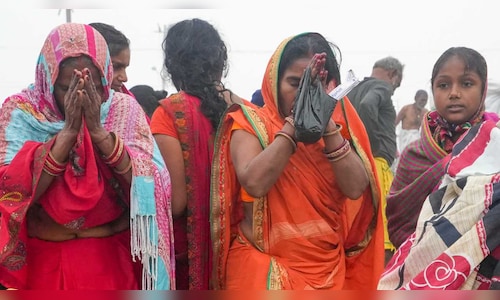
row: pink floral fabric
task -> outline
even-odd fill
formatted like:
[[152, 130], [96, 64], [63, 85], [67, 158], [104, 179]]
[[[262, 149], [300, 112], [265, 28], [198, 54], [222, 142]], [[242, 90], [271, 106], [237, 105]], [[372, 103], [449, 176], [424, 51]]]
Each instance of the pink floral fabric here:
[[404, 290], [452, 290], [495, 289], [499, 288], [500, 269], [499, 265], [500, 251], [500, 238], [498, 234], [500, 223], [498, 216], [500, 212], [500, 173], [500, 161], [497, 154], [500, 147], [500, 129], [494, 121], [485, 121], [470, 128], [454, 146], [446, 169], [446, 173], [442, 179], [438, 190], [430, 194], [425, 201], [419, 216], [415, 232], [403, 242], [387, 265], [378, 285], [379, 290], [399, 289]]

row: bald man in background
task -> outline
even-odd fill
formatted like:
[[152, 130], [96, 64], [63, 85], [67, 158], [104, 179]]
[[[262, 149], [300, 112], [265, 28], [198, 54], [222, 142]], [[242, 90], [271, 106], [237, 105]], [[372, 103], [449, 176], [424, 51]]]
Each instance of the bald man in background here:
[[428, 93], [424, 90], [421, 89], [416, 92], [414, 99], [414, 103], [406, 105], [400, 110], [396, 118], [395, 125], [397, 126], [402, 122], [402, 128], [399, 134], [398, 141], [398, 145], [400, 153], [411, 141], [420, 138], [420, 131], [419, 131], [423, 118], [428, 111], [425, 107], [428, 101]]

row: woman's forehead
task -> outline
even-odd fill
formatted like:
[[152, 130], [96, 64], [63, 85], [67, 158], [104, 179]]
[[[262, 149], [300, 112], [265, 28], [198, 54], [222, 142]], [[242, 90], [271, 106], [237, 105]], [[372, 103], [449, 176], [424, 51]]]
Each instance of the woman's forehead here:
[[82, 56], [71, 57], [64, 59], [61, 63], [61, 67], [70, 66], [75, 68], [79, 68], [82, 67], [82, 68], [91, 66], [95, 67], [95, 66], [91, 58], [85, 55], [80, 55]]
[[83, 55], [82, 56], [76, 57], [71, 57], [66, 59], [61, 62], [60, 68], [67, 68], [76, 69], [81, 71], [85, 68], [87, 68], [92, 72], [94, 76], [101, 76], [101, 73], [90, 57]]

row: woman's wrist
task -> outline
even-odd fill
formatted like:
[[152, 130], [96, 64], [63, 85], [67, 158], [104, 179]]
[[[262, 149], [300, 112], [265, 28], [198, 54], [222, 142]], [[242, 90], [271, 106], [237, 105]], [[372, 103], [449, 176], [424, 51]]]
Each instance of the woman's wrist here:
[[342, 127], [343, 126], [336, 124], [331, 118], [328, 123], [326, 128], [325, 129], [325, 133], [333, 131], [339, 128], [339, 125], [341, 129]]
[[278, 137], [282, 137], [286, 139], [292, 147], [292, 154], [295, 153], [295, 152], [297, 148], [297, 143], [294, 137], [290, 134], [283, 130], [279, 130], [281, 131], [276, 132], [275, 137], [274, 135], [275, 141]]
[[57, 141], [63, 144], [71, 144], [71, 148], [76, 141], [79, 132], [76, 131], [71, 129], [63, 128], [57, 135]]
[[69, 155], [70, 150], [72, 149], [76, 142], [78, 133], [72, 130], [62, 129], [55, 137], [55, 141], [52, 146], [50, 150], [53, 159], [57, 162], [64, 163], [68, 161]]
[[337, 124], [333, 129], [328, 129], [328, 128], [324, 131], [323, 135], [324, 139], [326, 137], [338, 135], [342, 135], [340, 134], [343, 127], [342, 126]]
[[295, 131], [294, 120], [292, 116], [289, 116], [285, 118], [285, 122], [283, 126], [281, 131], [286, 133], [294, 138], [295, 138]]
[[91, 139], [94, 144], [97, 144], [105, 140], [110, 134], [110, 133], [103, 128], [100, 129], [93, 132], [89, 132]]

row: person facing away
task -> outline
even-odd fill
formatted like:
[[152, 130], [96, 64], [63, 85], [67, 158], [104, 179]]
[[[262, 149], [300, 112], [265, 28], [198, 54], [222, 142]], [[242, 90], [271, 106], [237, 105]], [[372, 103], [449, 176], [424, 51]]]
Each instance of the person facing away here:
[[435, 188], [445, 171], [445, 167], [454, 143], [473, 125], [488, 119], [497, 119], [497, 114], [485, 112], [485, 102], [487, 67], [484, 58], [475, 50], [463, 47], [453, 47], [444, 52], [436, 62], [433, 69], [431, 80], [435, 105], [436, 109], [427, 113], [424, 117], [421, 130], [421, 137], [407, 146], [402, 153], [398, 169], [387, 200], [387, 207], [388, 227], [390, 238], [396, 247], [400, 246], [415, 229], [418, 215], [414, 213], [420, 210], [425, 199]]
[[403, 106], [396, 117], [395, 126], [398, 126], [401, 122], [401, 129], [399, 135], [399, 150], [400, 152], [412, 141], [419, 138], [420, 136], [419, 130], [421, 126], [422, 120], [424, 116], [428, 111], [426, 107], [425, 107], [428, 101], [428, 94], [426, 90], [421, 89], [416, 92], [414, 99], [414, 103]]
[[170, 26], [163, 42], [164, 66], [178, 92], [161, 101], [159, 106], [152, 115], [151, 128], [160, 150], [172, 177], [172, 201], [173, 207], [176, 260], [176, 288], [182, 290], [188, 289], [203, 290], [209, 289], [210, 259], [211, 248], [209, 218], [210, 172], [213, 153], [215, 132], [224, 111], [232, 101], [241, 101], [241, 99], [224, 88], [221, 79], [227, 75], [227, 48], [216, 28], [205, 20], [194, 18], [180, 21]]
[[[391, 167], [397, 155], [397, 142], [395, 126], [396, 112], [393, 104], [392, 97], [393, 93], [400, 85], [402, 80], [404, 65], [396, 58], [390, 56], [378, 60], [374, 63], [370, 77], [365, 77], [347, 96], [354, 106], [365, 126], [369, 137], [372, 153], [375, 159], [378, 176], [382, 190], [383, 202], [383, 212], [384, 224], [387, 224], [385, 213], [385, 209], [386, 203], [385, 198], [389, 191], [393, 178]], [[389, 259], [395, 249], [388, 237], [387, 230], [385, 230], [385, 237], [386, 261]]]
[[107, 42], [113, 67], [113, 71], [114, 77], [111, 86], [116, 92], [130, 93], [124, 84], [128, 81], [126, 70], [129, 67], [131, 55], [130, 48], [130, 40], [120, 31], [113, 26], [105, 23], [96, 22], [88, 24], [101, 33]]
[[487, 63], [483, 56], [475, 50], [467, 47], [451, 47], [442, 53], [433, 66], [431, 82], [435, 108], [424, 116], [420, 138], [407, 146], [402, 153], [399, 167], [387, 200], [387, 214], [390, 239], [398, 249], [389, 263], [379, 283], [379, 289], [498, 289], [499, 266], [500, 240], [498, 236], [500, 226], [498, 222], [500, 194], [498, 152], [500, 148], [500, 135], [499, 118], [496, 113], [485, 112], [485, 99], [487, 88]]
[[[171, 287], [173, 278], [172, 222], [170, 212], [170, 178], [140, 107], [134, 98], [122, 93], [115, 93], [111, 88], [113, 72], [106, 43], [101, 34], [86, 24], [65, 23], [54, 28], [48, 35], [41, 50], [36, 68], [34, 84], [4, 100], [0, 113], [0, 158], [0, 196], [0, 284], [7, 288], [22, 289], [139, 289], [167, 289]], [[135, 263], [135, 256], [143, 265]]]
[[154, 111], [159, 105], [159, 101], [167, 97], [168, 92], [164, 90], [154, 90], [151, 86], [147, 85], [136, 85], [129, 90], [134, 96], [145, 112], [149, 119], [151, 118]]
[[367, 290], [375, 288], [384, 263], [382, 222], [380, 208], [380, 194], [376, 180], [373, 158], [369, 152], [369, 141], [364, 126], [347, 98], [341, 99], [332, 115], [323, 138], [312, 144], [296, 142], [292, 110], [300, 82], [306, 68], [312, 68], [312, 77], [328, 92], [340, 83], [339, 65], [334, 51], [341, 52], [318, 33], [308, 32], [285, 39], [278, 47], [270, 59], [263, 79], [262, 92], [265, 105], [261, 108], [234, 104], [228, 109], [218, 130], [212, 170], [211, 216], [212, 240], [214, 246], [212, 283], [214, 289], [358, 289]]

